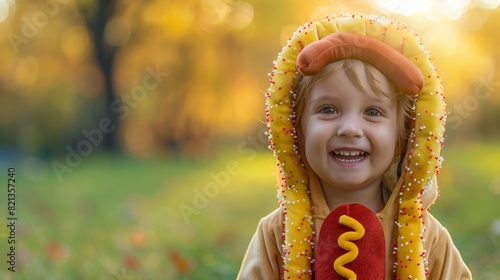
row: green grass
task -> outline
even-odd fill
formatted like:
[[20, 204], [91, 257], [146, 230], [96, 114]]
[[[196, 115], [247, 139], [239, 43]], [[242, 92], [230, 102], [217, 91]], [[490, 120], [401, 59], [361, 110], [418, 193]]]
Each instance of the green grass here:
[[[4, 260], [0, 266], [0, 279], [235, 279], [241, 260], [259, 219], [277, 207], [275, 187], [275, 163], [269, 152], [260, 153], [255, 156], [239, 154], [236, 148], [230, 148], [225, 152], [211, 159], [193, 160], [174, 158], [159, 158], [138, 160], [123, 156], [90, 155], [71, 173], [66, 173], [60, 183], [50, 168], [42, 176], [30, 176], [30, 170], [20, 163], [17, 169], [17, 272], [10, 273]], [[441, 196], [431, 211], [449, 230], [463, 257], [473, 272], [475, 279], [496, 279], [500, 273], [500, 234], [492, 229], [494, 222], [500, 219], [499, 203], [500, 193], [500, 144], [478, 144], [445, 148], [445, 161], [440, 178]], [[0, 229], [0, 253], [5, 257], [7, 230], [3, 225]], [[2, 191], [0, 198], [4, 206], [6, 192]], [[5, 221], [5, 212], [1, 211], [0, 218]], [[199, 195], [208, 191], [209, 197]]]
[[[431, 211], [449, 231], [455, 243], [472, 272], [475, 279], [498, 279], [500, 273], [500, 210], [500, 144], [472, 144], [454, 147], [445, 147], [443, 155], [445, 159], [441, 175], [438, 180], [440, 181], [441, 196], [433, 207]], [[497, 224], [496, 229], [493, 224]]]

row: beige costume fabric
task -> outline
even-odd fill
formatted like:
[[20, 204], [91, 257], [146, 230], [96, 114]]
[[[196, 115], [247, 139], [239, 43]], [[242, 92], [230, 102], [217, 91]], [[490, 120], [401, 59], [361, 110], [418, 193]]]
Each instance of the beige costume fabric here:
[[[281, 208], [278, 208], [260, 221], [257, 230], [252, 239], [246, 254], [237, 279], [281, 279], [283, 275], [282, 250], [283, 236], [283, 222], [284, 216]], [[447, 231], [430, 213], [426, 213], [424, 221], [428, 228], [433, 228], [424, 232], [425, 243], [424, 248], [428, 253], [428, 265], [430, 273], [426, 279], [439, 280], [472, 279], [471, 274], [454, 245]], [[397, 236], [396, 226], [398, 206], [398, 192], [393, 192], [389, 198], [384, 209], [377, 214], [384, 228], [387, 261], [386, 262], [386, 279], [393, 279], [393, 249]], [[320, 229], [323, 221], [330, 212], [316, 177], [310, 181], [311, 197], [313, 208], [312, 215], [315, 228]], [[436, 184], [429, 184], [429, 190], [423, 198], [425, 206], [430, 206], [437, 197]]]

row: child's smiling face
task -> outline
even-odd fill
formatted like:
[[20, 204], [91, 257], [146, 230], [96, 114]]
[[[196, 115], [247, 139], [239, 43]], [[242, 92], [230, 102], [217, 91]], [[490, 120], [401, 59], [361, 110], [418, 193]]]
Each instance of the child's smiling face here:
[[[339, 69], [327, 75], [313, 86], [305, 98], [300, 124], [306, 159], [312, 169], [319, 177], [322, 187], [340, 189], [345, 191], [354, 190], [359, 190], [369, 187], [380, 187], [382, 176], [391, 163], [394, 157], [398, 133], [397, 108], [397, 100], [379, 93], [375, 93], [372, 89], [363, 90], [352, 83], [343, 69]], [[367, 76], [363, 64], [358, 64], [353, 68], [360, 80], [366, 80]], [[384, 76], [379, 75], [383, 78], [380, 82], [380, 88], [387, 93], [391, 91], [390, 84]]]

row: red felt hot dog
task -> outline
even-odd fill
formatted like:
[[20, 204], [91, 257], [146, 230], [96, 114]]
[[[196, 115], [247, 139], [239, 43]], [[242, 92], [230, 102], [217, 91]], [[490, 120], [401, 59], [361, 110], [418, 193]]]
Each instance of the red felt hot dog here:
[[315, 279], [365, 279], [374, 280], [385, 279], [385, 241], [382, 226], [376, 215], [369, 209], [359, 204], [340, 205], [330, 213], [325, 220], [321, 228], [319, 237], [315, 268]]

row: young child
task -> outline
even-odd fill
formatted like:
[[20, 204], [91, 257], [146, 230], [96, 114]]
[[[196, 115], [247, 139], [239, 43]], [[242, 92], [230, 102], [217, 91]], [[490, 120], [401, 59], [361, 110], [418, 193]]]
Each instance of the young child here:
[[267, 93], [266, 114], [269, 131], [270, 146], [278, 162], [278, 194], [280, 207], [261, 220], [244, 258], [238, 279], [395, 279], [471, 279], [470, 273], [446, 230], [427, 210], [437, 197], [437, 177], [442, 160], [440, 156], [446, 116], [443, 92], [438, 75], [425, 50], [411, 30], [376, 15], [352, 15], [330, 16], [307, 24], [297, 30], [277, 58], [270, 80], [271, 85]]

